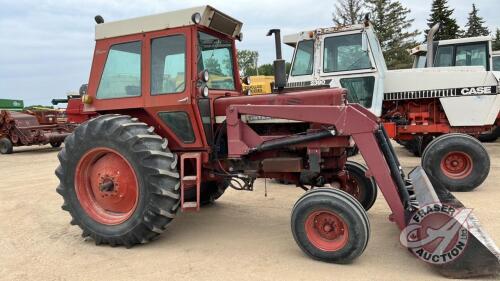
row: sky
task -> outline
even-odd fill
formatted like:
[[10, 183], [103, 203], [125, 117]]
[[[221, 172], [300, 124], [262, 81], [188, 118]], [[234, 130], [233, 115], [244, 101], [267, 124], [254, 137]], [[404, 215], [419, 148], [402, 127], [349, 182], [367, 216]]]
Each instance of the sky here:
[[[0, 98], [23, 99], [26, 105], [41, 104], [48, 105], [53, 98], [64, 98], [69, 91], [77, 91], [81, 84], [87, 83], [91, 64], [94, 45], [94, 15], [101, 14], [106, 22], [208, 4], [243, 22], [244, 41], [237, 44], [237, 48], [255, 50], [260, 53], [259, 64], [272, 62], [275, 54], [274, 39], [264, 36], [270, 28], [280, 28], [283, 35], [316, 28], [332, 26], [331, 16], [336, 0], [295, 1], [291, 0], [200, 0], [137, 0], [133, 1], [105, 0], [74, 1], [70, 0], [0, 0]], [[464, 26], [473, 2], [479, 10], [479, 15], [483, 17], [491, 31], [500, 26], [498, 11], [500, 7], [500, 0], [448, 0], [449, 5], [455, 9], [454, 14], [460, 26]], [[411, 17], [415, 19], [413, 27], [423, 31], [426, 27], [432, 0], [402, 0], [403, 5], [411, 9]], [[292, 48], [283, 45], [284, 59], [291, 60]], [[423, 40], [423, 34], [418, 39]]]

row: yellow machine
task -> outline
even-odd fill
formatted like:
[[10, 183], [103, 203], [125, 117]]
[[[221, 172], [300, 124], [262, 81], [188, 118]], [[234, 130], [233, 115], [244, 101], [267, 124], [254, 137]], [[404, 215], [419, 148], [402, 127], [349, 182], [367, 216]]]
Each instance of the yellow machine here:
[[268, 94], [272, 93], [272, 88], [271, 86], [273, 82], [274, 84], [274, 76], [265, 76], [259, 75], [261, 76], [249, 76], [248, 79], [250, 83], [246, 84], [247, 83], [243, 83], [243, 88], [244, 92], [249, 90], [251, 95], [255, 95]]

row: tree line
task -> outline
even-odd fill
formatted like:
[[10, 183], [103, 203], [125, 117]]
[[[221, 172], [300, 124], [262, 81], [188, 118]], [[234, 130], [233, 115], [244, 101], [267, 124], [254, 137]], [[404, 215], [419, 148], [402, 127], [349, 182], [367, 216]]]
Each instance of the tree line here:
[[[412, 58], [407, 50], [418, 45], [417, 37], [422, 33], [418, 30], [411, 27], [415, 19], [410, 18], [411, 10], [403, 5], [400, 0], [338, 0], [334, 7], [332, 18], [333, 23], [338, 26], [358, 24], [362, 22], [365, 15], [369, 13], [371, 22], [380, 42], [386, 63], [389, 69], [409, 68], [412, 64]], [[474, 3], [463, 28], [458, 25], [456, 19], [453, 15], [454, 9], [450, 8], [447, 0], [433, 0], [427, 24], [428, 28], [424, 30], [425, 38], [431, 27], [437, 23], [441, 23], [441, 28], [435, 36], [435, 40], [441, 40], [490, 35], [490, 31], [486, 25], [484, 20], [479, 14], [479, 10]], [[273, 69], [271, 64], [264, 64], [257, 67], [258, 51], [240, 50], [238, 54], [238, 62], [243, 75], [272, 75]], [[498, 27], [495, 32], [492, 46], [494, 50], [500, 50], [500, 31]]]

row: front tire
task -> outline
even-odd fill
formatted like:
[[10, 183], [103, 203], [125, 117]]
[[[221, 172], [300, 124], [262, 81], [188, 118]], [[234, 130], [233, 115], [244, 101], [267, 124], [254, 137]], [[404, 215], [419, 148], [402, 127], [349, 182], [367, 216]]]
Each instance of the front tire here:
[[3, 154], [9, 154], [13, 153], [13, 145], [11, 141], [7, 138], [1, 138], [0, 141], [0, 153]]
[[361, 255], [365, 249], [367, 245], [370, 233], [370, 227], [367, 215], [360, 203], [353, 197], [345, 192], [337, 189], [323, 188], [318, 188], [306, 192], [297, 202], [293, 208], [292, 212], [291, 225], [293, 236], [297, 244], [306, 254], [315, 259], [328, 262], [341, 263], [348, 263]]
[[65, 140], [65, 145], [58, 155], [60, 165], [55, 172], [61, 182], [56, 191], [65, 199], [61, 209], [69, 212], [72, 217], [71, 224], [79, 226], [83, 231], [82, 237], [91, 236], [97, 244], [123, 245], [130, 247], [135, 244], [149, 242], [160, 234], [175, 216], [179, 206], [179, 175], [177, 171], [177, 156], [169, 151], [166, 140], [155, 134], [146, 124], [128, 116], [118, 115], [103, 115], [82, 124]]
[[490, 158], [484, 146], [476, 139], [468, 135], [455, 133], [443, 135], [433, 140], [427, 147], [422, 156], [422, 166], [427, 174], [431, 176], [438, 181], [450, 191], [471, 191], [480, 185], [488, 176], [490, 168]]
[[62, 144], [62, 142], [50, 142], [51, 147], [55, 148], [59, 148]]

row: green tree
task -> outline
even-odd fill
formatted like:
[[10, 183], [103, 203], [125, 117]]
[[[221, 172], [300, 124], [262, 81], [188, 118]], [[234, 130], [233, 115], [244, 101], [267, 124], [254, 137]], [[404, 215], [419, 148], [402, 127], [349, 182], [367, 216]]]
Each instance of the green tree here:
[[389, 69], [407, 68], [411, 67], [412, 59], [407, 50], [413, 47], [417, 44], [414, 37], [421, 33], [417, 30], [411, 30], [411, 26], [414, 20], [407, 18], [411, 11], [405, 7], [397, 0], [365, 0], [369, 10], [372, 15], [372, 24], [379, 40], [384, 56], [387, 65]]
[[270, 76], [274, 75], [274, 68], [272, 64], [262, 64], [264, 65], [260, 65], [258, 69], [259, 75]]
[[[274, 74], [274, 68], [273, 64], [264, 64], [260, 66], [259, 67], [258, 69], [259, 75], [269, 76], [273, 76]], [[290, 71], [291, 67], [291, 63], [287, 62], [285, 64], [285, 68], [287, 75]]]
[[332, 15], [333, 22], [337, 25], [351, 25], [356, 24], [362, 21], [364, 9], [364, 5], [363, 0], [338, 0], [335, 5], [335, 9]]
[[257, 51], [245, 50], [238, 50], [237, 55], [237, 59], [240, 72], [241, 76], [247, 76], [254, 75], [256, 74], [256, 70], [258, 58], [259, 55]]
[[467, 23], [465, 26], [466, 28], [465, 37], [485, 36], [489, 35], [489, 31], [487, 27], [484, 26], [484, 21], [482, 17], [478, 16], [478, 10], [475, 5], [476, 4], [472, 4], [472, 10], [469, 14]]
[[217, 59], [210, 57], [204, 63], [205, 67], [209, 72], [210, 73], [216, 75], [223, 75], [222, 71], [221, 66]]
[[500, 50], [500, 30], [498, 27], [496, 30], [495, 37], [492, 43], [492, 49], [495, 50]]
[[[450, 9], [447, 5], [447, 0], [433, 0], [430, 17], [427, 21], [427, 24], [430, 29], [433, 26], [437, 23], [441, 23], [441, 27], [439, 31], [434, 38], [435, 40], [454, 39], [460, 37], [460, 29], [456, 21], [452, 16], [454, 9]], [[425, 35], [427, 36], [429, 29], [425, 30]]]

